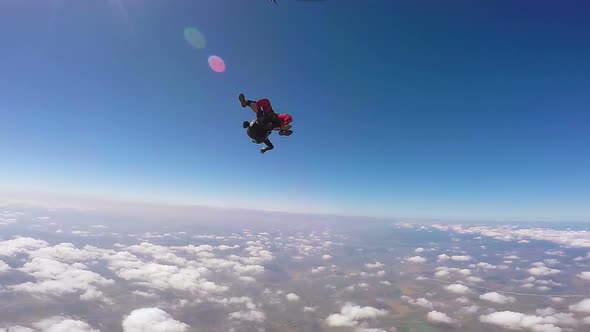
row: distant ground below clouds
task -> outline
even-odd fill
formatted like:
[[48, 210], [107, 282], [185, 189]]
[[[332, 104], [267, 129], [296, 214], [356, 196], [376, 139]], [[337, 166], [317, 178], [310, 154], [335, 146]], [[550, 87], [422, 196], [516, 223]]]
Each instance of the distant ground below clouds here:
[[186, 213], [183, 223], [170, 222], [165, 214], [152, 214], [152, 218], [106, 212], [47, 204], [20, 203], [0, 200], [0, 331], [104, 331], [162, 331], [330, 331], [339, 332], [420, 331], [519, 331], [549, 332], [590, 330], [590, 233], [588, 229], [538, 226], [415, 224], [356, 219], [317, 218], [293, 215], [243, 215], [210, 211], [203, 215], [191, 210], [178, 211], [173, 220]]

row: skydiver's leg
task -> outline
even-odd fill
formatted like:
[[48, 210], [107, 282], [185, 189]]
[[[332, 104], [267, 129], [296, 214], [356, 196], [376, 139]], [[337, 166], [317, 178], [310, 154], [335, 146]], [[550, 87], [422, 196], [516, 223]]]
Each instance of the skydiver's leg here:
[[242, 107], [244, 107], [249, 106], [256, 114], [257, 110], [256, 105], [256, 101], [250, 100], [246, 100], [245, 95], [242, 93], [240, 93], [239, 98], [240, 103]]
[[273, 149], [274, 147], [270, 140], [268, 138], [263, 142], [268, 146], [266, 147], [262, 149], [261, 148], [261, 153], [263, 153], [263, 154], [268, 151]]

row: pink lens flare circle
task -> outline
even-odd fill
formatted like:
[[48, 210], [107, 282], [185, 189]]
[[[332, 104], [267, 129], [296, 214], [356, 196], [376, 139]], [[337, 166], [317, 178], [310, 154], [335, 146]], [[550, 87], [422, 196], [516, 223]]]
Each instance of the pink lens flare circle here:
[[226, 67], [225, 63], [224, 62], [220, 57], [213, 55], [208, 57], [208, 63], [211, 69], [216, 72], [220, 73], [225, 71]]

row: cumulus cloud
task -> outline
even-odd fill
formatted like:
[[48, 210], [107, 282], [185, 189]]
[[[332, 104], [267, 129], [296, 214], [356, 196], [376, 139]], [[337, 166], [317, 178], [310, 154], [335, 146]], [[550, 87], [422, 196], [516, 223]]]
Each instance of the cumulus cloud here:
[[472, 283], [484, 282], [484, 280], [482, 278], [473, 276], [470, 276], [466, 278], [466, 280]]
[[421, 247], [419, 247], [415, 249], [416, 254], [417, 253], [420, 253], [425, 251], [425, 249]]
[[468, 261], [472, 259], [471, 256], [467, 255], [454, 255], [456, 256], [451, 256], [451, 260], [455, 261], [462, 262]]
[[451, 273], [458, 274], [462, 276], [467, 276], [471, 275], [471, 271], [468, 269], [464, 269], [445, 267], [447, 266], [440, 266], [442, 267], [437, 267], [434, 276], [440, 278], [446, 277], [450, 275]]
[[388, 332], [382, 329], [377, 328], [373, 328], [359, 327], [354, 330], [354, 332]]
[[476, 305], [472, 305], [470, 306], [462, 307], [460, 310], [461, 313], [470, 314], [475, 314], [480, 308], [480, 307]]
[[510, 296], [503, 295], [499, 293], [495, 292], [489, 292], [479, 296], [480, 299], [483, 300], [495, 303], [502, 304], [510, 303], [514, 303], [516, 300], [514, 297]]
[[33, 324], [34, 327], [43, 332], [69, 332], [73, 331], [80, 332], [101, 332], [97, 329], [93, 329], [88, 323], [78, 320], [74, 320], [67, 317], [58, 316], [54, 316], [42, 320], [38, 322]]
[[[520, 243], [528, 243], [532, 240], [539, 240], [548, 241], [568, 247], [577, 248], [590, 248], [590, 233], [582, 230], [560, 230], [541, 228], [518, 228], [510, 226], [483, 226], [461, 225], [445, 225], [434, 224], [425, 226], [443, 231], [450, 231], [461, 234], [466, 234], [479, 235], [496, 239], [502, 241], [517, 241]], [[549, 251], [548, 254], [557, 255], [562, 255], [561, 251]]]
[[170, 314], [163, 310], [158, 308], [141, 308], [133, 311], [127, 316], [124, 319], [122, 323], [124, 332], [184, 332], [189, 330], [189, 326], [182, 322], [175, 320]]
[[373, 319], [387, 314], [386, 310], [376, 308], [368, 306], [361, 307], [353, 303], [347, 302], [342, 308], [340, 313], [330, 315], [326, 318], [326, 322], [328, 326], [337, 327], [354, 327], [358, 325], [359, 321]]
[[451, 274], [450, 273], [448, 269], [443, 269], [445, 270], [440, 270], [436, 272], [435, 272], [434, 276], [440, 278], [446, 277]]
[[430, 311], [427, 315], [427, 319], [432, 322], [435, 323], [440, 323], [444, 324], [453, 325], [457, 323], [458, 321], [450, 317], [445, 313], [437, 311]]
[[546, 266], [545, 266], [543, 262], [535, 262], [537, 263], [533, 263], [533, 267], [528, 269], [529, 274], [536, 276], [546, 276], [560, 273], [561, 271], [557, 269], [550, 268]]
[[46, 258], [34, 258], [32, 261], [28, 262], [18, 270], [28, 273], [36, 278], [36, 282], [28, 282], [9, 286], [8, 289], [13, 291], [28, 292], [37, 296], [47, 295], [62, 296], [60, 295], [82, 292], [80, 296], [80, 300], [100, 299], [109, 302], [96, 287], [101, 286], [105, 286], [114, 284], [114, 280], [108, 279], [94, 272], [87, 270], [85, 265], [79, 263], [69, 264]]
[[322, 259], [325, 260], [329, 260], [333, 257], [331, 255], [325, 254], [323, 256], [322, 254]]
[[588, 313], [590, 313], [590, 297], [589, 299], [585, 299], [575, 304], [569, 306], [569, 309], [572, 311]]
[[425, 263], [426, 261], [426, 259], [420, 256], [412, 256], [414, 257], [407, 258], [406, 261], [414, 263]]
[[212, 261], [208, 259], [201, 260], [200, 263], [194, 265], [190, 264], [184, 267], [163, 264], [152, 262], [143, 262], [136, 256], [128, 252], [122, 251], [109, 256], [108, 268], [115, 272], [121, 278], [136, 283], [142, 286], [161, 291], [168, 290], [176, 290], [187, 291], [193, 294], [215, 294], [222, 293], [228, 290], [227, 286], [217, 284], [207, 280], [205, 277], [210, 271], [205, 266], [221, 266], [230, 267], [235, 266], [235, 262], [220, 260]]
[[286, 295], [287, 300], [291, 302], [294, 302], [299, 300], [300, 298], [297, 294], [291, 293], [290, 293]]
[[45, 247], [49, 245], [46, 241], [39, 240], [27, 237], [19, 237], [10, 240], [0, 241], [0, 256], [6, 256], [13, 257], [18, 254], [26, 253]]
[[545, 317], [533, 315], [529, 315], [517, 312], [507, 311], [503, 311], [499, 312], [495, 312], [490, 314], [480, 316], [479, 319], [481, 322], [498, 326], [509, 329], [516, 330], [526, 329], [537, 332], [562, 332], [561, 328], [555, 325], [559, 322], [554, 318], [550, 316]]
[[459, 294], [467, 294], [471, 292], [471, 290], [467, 286], [460, 284], [452, 284], [445, 287], [446, 290], [452, 293]]
[[379, 262], [374, 262], [376, 263], [368, 263], [364, 265], [369, 269], [376, 269], [383, 268], [384, 266], [384, 264]]
[[437, 261], [440, 262], [445, 261], [450, 259], [450, 256], [449, 256], [445, 254], [441, 254], [437, 256]]
[[11, 271], [11, 267], [3, 261], [1, 259], [0, 261], [0, 273], [9, 271], [10, 269]]
[[234, 271], [235, 271], [239, 274], [259, 274], [264, 272], [264, 267], [260, 265], [237, 265], [235, 266], [234, 267]]
[[[590, 271], [585, 271], [587, 272], [582, 272], [576, 275], [580, 278], [585, 280], [590, 281]], [[0, 271], [2, 270], [1, 263], [0, 264]]]
[[414, 299], [408, 296], [403, 295], [402, 297], [401, 295], [401, 299], [405, 301], [411, 305], [421, 307], [429, 310], [433, 309], [433, 304], [428, 300], [424, 298], [422, 298]]
[[484, 262], [480, 262], [475, 265], [483, 269], [495, 269], [496, 267], [497, 266]]
[[312, 268], [311, 273], [315, 274], [318, 273], [322, 272], [322, 271], [326, 270], [326, 267], [322, 266], [318, 266], [320, 267]]
[[241, 311], [233, 312], [229, 314], [229, 318], [233, 320], [247, 321], [254, 322], [263, 322], [266, 318], [266, 317], [265, 313], [259, 310], [255, 309], [247, 311]]
[[238, 245], [231, 246], [225, 245], [220, 245], [216, 247], [217, 250], [224, 251], [238, 249], [241, 247]]

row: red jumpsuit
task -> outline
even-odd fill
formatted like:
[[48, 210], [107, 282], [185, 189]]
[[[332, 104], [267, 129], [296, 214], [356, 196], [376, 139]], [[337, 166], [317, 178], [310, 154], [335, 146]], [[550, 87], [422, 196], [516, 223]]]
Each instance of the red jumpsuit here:
[[280, 114], [276, 115], [269, 100], [265, 98], [259, 100], [255, 103], [257, 111], [262, 113], [263, 116], [269, 118], [274, 118], [278, 119], [277, 123], [280, 126], [286, 126], [292, 122], [292, 117], [288, 114]]

